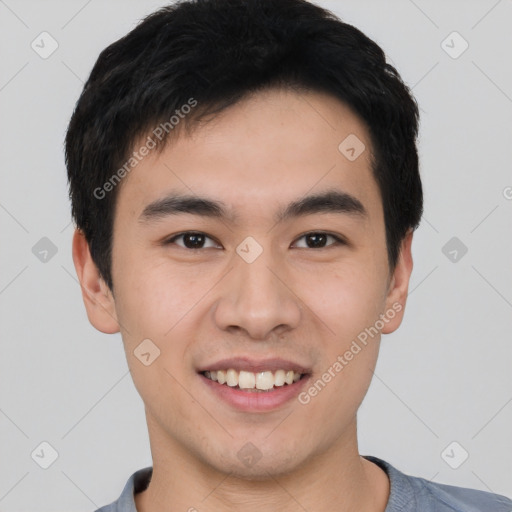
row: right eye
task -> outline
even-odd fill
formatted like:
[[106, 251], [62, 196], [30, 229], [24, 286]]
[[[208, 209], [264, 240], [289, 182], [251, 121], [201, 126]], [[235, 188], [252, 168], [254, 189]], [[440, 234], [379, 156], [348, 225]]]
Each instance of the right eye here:
[[[216, 247], [216, 242], [214, 242], [212, 238], [201, 232], [194, 232], [190, 231], [188, 232], [184, 232], [173, 236], [165, 241], [164, 244], [165, 245], [175, 244], [182, 248], [196, 250], [205, 248]], [[214, 243], [208, 247], [204, 245], [206, 240], [210, 240]], [[176, 242], [176, 241], [182, 239], [182, 244]]]

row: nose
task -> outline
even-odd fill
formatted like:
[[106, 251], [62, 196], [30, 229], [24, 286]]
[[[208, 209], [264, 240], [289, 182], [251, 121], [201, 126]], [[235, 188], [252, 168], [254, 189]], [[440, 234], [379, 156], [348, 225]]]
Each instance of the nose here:
[[299, 324], [302, 312], [299, 298], [294, 291], [294, 284], [288, 271], [273, 258], [269, 251], [264, 251], [255, 261], [248, 263], [236, 254], [234, 258], [234, 267], [222, 282], [220, 292], [221, 296], [216, 305], [214, 316], [217, 325], [220, 329], [233, 332], [240, 331], [246, 336], [255, 340], [266, 340], [273, 332], [279, 334], [284, 331], [296, 328]]

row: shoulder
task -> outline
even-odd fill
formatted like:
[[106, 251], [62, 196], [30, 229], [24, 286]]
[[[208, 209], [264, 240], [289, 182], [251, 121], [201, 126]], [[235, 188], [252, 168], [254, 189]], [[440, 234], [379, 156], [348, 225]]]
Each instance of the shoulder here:
[[512, 512], [512, 500], [504, 496], [488, 492], [467, 488], [431, 482], [423, 478], [407, 475], [403, 473], [384, 460], [370, 456], [364, 457], [378, 465], [387, 473], [390, 480], [390, 494], [387, 508], [385, 512], [406, 512], [410, 511], [433, 512]]
[[135, 472], [130, 476], [125, 485], [119, 498], [113, 502], [98, 509], [94, 512], [137, 512], [135, 505], [134, 494], [141, 492], [147, 488], [151, 479], [153, 469], [151, 466], [139, 470]]
[[512, 511], [512, 501], [506, 497], [498, 494], [467, 488], [429, 482], [423, 479], [418, 479], [428, 491], [434, 502], [445, 505], [447, 510], [453, 511], [470, 512], [476, 511], [495, 512], [508, 512]]

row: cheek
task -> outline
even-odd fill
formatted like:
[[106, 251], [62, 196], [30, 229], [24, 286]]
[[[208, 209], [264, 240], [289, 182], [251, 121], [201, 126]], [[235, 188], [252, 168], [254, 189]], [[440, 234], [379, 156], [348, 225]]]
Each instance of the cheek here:
[[335, 358], [324, 368], [323, 372], [310, 379], [310, 383], [299, 396], [299, 401], [305, 409], [306, 415], [311, 418], [329, 418], [324, 425], [325, 441], [335, 437], [353, 421], [370, 385], [378, 353], [378, 347], [379, 341], [377, 337], [365, 348], [361, 347], [361, 351], [353, 356], [349, 362], [343, 352], [339, 353], [340, 359]]
[[340, 273], [325, 282], [323, 297], [310, 308], [317, 312], [323, 323], [328, 328], [325, 335], [316, 339], [322, 355], [318, 371], [311, 379], [300, 400], [305, 407], [309, 408], [308, 415], [316, 417], [330, 417], [334, 419], [329, 428], [333, 436], [337, 435], [339, 426], [347, 426], [355, 415], [369, 387], [378, 356], [380, 341], [380, 331], [374, 327], [384, 306], [381, 289], [371, 272], [365, 276], [354, 272]]
[[124, 331], [128, 339], [142, 336], [152, 338], [165, 339], [172, 336], [173, 330], [200, 301], [205, 291], [208, 287], [208, 275], [203, 276], [198, 273], [196, 268], [173, 265], [164, 259], [160, 260], [146, 257], [142, 253], [138, 258], [136, 252], [132, 252], [128, 257], [118, 259], [116, 268], [119, 297], [116, 301], [116, 309], [119, 320], [123, 323]]
[[[181, 406], [190, 402], [190, 396], [185, 393], [180, 384], [186, 381], [188, 342], [194, 338], [194, 323], [189, 320], [206, 289], [201, 277], [169, 264], [169, 262], [154, 262], [133, 251], [128, 258], [118, 258], [116, 272], [118, 293], [119, 297], [116, 301], [116, 310], [121, 326], [124, 349], [134, 384], [145, 404], [155, 418], [165, 418], [166, 424], [173, 428], [178, 428], [175, 417], [186, 421], [191, 412], [189, 408]], [[169, 409], [180, 413], [173, 416], [168, 414]]]
[[364, 262], [360, 261], [332, 267], [327, 272], [316, 274], [313, 287], [309, 276], [300, 279], [303, 280], [304, 300], [328, 329], [330, 335], [325, 337], [328, 347], [341, 349], [367, 327], [373, 325], [385, 306], [385, 281], [379, 270], [379, 266], [373, 262]]
[[372, 377], [378, 355], [380, 340], [380, 331], [374, 327], [385, 306], [385, 281], [380, 273], [377, 263], [373, 266], [368, 262], [363, 265], [356, 264], [348, 265], [324, 278], [317, 276], [315, 288], [310, 289], [305, 301], [320, 320], [319, 325], [326, 334], [315, 339], [322, 355], [322, 367], [312, 381], [304, 401], [310, 401], [311, 408], [320, 410], [328, 408], [334, 413], [336, 410], [344, 414], [348, 411], [355, 412], [366, 393]]
[[[116, 311], [121, 327], [124, 348], [136, 387], [141, 395], [150, 403], [157, 403], [174, 388], [179, 392], [179, 386], [174, 379], [184, 383], [189, 361], [189, 344], [197, 335], [197, 315], [206, 316], [202, 300], [206, 291], [210, 289], [215, 280], [213, 273], [198, 273], [197, 268], [173, 265], [167, 260], [156, 261], [142, 255], [139, 258], [134, 250], [128, 257], [118, 259], [116, 268], [119, 297], [116, 301]], [[143, 364], [145, 360], [153, 361], [147, 367]], [[142, 356], [149, 352], [149, 356]]]

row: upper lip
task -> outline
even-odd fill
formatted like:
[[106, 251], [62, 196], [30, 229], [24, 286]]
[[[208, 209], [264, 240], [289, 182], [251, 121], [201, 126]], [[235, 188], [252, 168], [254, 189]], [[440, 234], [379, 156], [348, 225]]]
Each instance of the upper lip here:
[[205, 365], [196, 370], [200, 373], [206, 371], [214, 371], [232, 369], [239, 371], [257, 372], [270, 371], [274, 372], [281, 369], [287, 371], [293, 370], [294, 372], [306, 374], [311, 372], [306, 366], [290, 360], [279, 358], [274, 358], [257, 360], [253, 358], [245, 357], [234, 357], [236, 358], [231, 358], [219, 360], [210, 364]]

